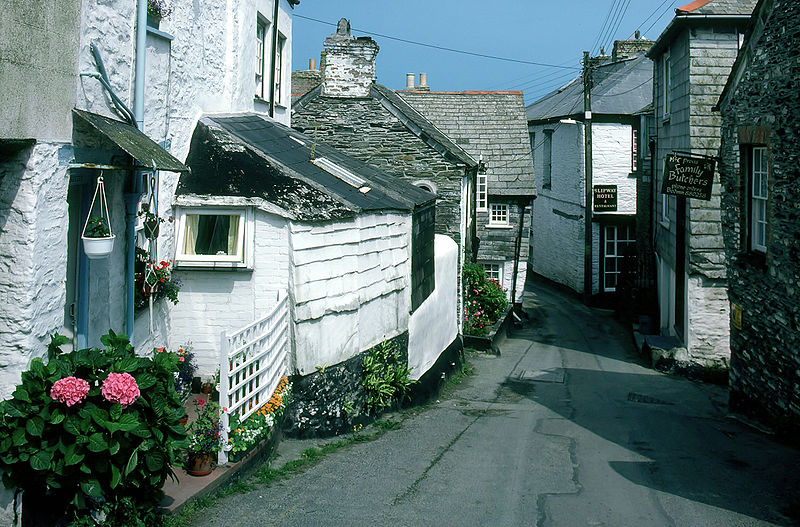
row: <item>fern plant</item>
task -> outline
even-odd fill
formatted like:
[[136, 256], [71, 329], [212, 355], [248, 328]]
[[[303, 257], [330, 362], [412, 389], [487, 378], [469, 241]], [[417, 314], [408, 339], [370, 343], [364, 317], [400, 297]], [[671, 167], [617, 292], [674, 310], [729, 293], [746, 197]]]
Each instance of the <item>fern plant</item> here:
[[391, 407], [394, 403], [406, 396], [410, 388], [416, 381], [409, 378], [411, 371], [402, 355], [397, 349], [396, 343], [392, 341], [385, 341], [376, 346], [364, 357], [362, 365], [363, 383], [367, 396], [367, 408], [368, 412], [376, 413], [383, 409]]

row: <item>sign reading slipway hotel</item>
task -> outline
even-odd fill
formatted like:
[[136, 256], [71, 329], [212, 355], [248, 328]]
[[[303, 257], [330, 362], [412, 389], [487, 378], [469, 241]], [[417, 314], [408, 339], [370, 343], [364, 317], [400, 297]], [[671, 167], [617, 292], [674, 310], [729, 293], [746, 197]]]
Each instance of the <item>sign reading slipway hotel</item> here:
[[706, 200], [710, 200], [716, 160], [713, 158], [675, 153], [665, 155], [664, 176], [662, 190], [662, 194], [666, 194]]

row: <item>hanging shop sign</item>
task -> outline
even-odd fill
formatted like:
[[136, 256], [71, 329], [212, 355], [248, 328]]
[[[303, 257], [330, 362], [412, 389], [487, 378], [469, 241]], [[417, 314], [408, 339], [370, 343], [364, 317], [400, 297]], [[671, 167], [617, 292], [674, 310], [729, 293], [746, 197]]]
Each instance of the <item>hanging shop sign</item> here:
[[674, 152], [665, 156], [664, 173], [662, 194], [666, 194], [706, 200], [710, 200], [716, 160], [711, 157]]
[[593, 210], [596, 212], [600, 212], [617, 211], [617, 205], [618, 201], [617, 194], [617, 185], [593, 185]]

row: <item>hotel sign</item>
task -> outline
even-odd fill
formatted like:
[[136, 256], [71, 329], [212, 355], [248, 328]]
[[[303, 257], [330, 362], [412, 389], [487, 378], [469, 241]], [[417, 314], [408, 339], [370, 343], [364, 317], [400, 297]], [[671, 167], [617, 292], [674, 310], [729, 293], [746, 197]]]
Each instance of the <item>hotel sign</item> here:
[[663, 185], [661, 193], [705, 200], [710, 200], [716, 160], [710, 157], [672, 153], [665, 156]]
[[617, 211], [617, 185], [593, 185], [593, 210], [596, 212], [600, 212]]

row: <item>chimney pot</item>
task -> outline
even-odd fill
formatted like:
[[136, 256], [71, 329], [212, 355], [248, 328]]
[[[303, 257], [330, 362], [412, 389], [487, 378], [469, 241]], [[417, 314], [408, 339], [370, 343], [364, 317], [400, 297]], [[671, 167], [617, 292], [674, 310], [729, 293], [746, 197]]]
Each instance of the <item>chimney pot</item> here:
[[414, 87], [415, 78], [415, 74], [413, 73], [407, 73], [406, 76], [406, 89], [411, 91]]
[[420, 80], [419, 87], [422, 88], [426, 88], [427, 86], [427, 74], [425, 73], [420, 73]]
[[309, 70], [316, 70], [316, 62], [314, 58], [310, 58], [309, 61]]

